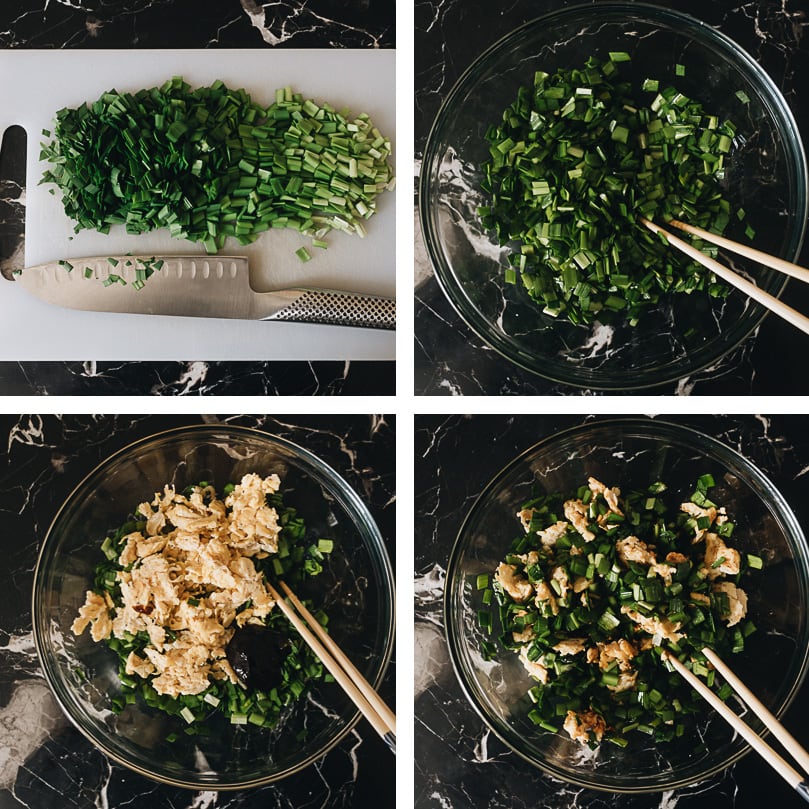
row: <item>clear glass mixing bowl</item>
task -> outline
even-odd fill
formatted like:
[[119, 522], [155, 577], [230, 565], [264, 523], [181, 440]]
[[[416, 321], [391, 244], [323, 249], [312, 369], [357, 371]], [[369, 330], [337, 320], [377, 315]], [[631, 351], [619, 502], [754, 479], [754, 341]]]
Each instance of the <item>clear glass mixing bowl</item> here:
[[[424, 240], [439, 283], [458, 314], [477, 335], [510, 362], [555, 381], [595, 389], [635, 389], [678, 380], [719, 360], [758, 327], [767, 310], [734, 290], [724, 302], [701, 294], [676, 296], [647, 313], [636, 327], [612, 325], [575, 326], [564, 319], [547, 316], [519, 285], [504, 284], [505, 253], [481, 226], [476, 211], [486, 198], [480, 188], [482, 162], [490, 157], [484, 134], [516, 96], [518, 87], [530, 83], [536, 70], [580, 67], [591, 54], [605, 58], [608, 51], [628, 51], [633, 61], [622, 64], [622, 72], [637, 86], [647, 77], [667, 78], [687, 95], [701, 101], [706, 112], [731, 119], [739, 128], [726, 164], [725, 194], [734, 206], [743, 206], [756, 232], [755, 247], [794, 262], [800, 252], [807, 220], [807, 163], [795, 121], [781, 93], [756, 60], [725, 35], [688, 15], [640, 2], [598, 3], [559, 10], [518, 28], [483, 53], [462, 76], [447, 97], [430, 131], [421, 169], [419, 203]], [[766, 291], [779, 296], [787, 282], [783, 275], [734, 258], [733, 265], [751, 276]], [[726, 235], [745, 242], [744, 226], [734, 219]], [[685, 77], [672, 77], [675, 63], [687, 66]], [[742, 89], [751, 100], [746, 105], [735, 94]]]
[[[762, 556], [764, 567], [760, 574], [744, 583], [749, 596], [748, 614], [757, 628], [742, 652], [725, 661], [777, 716], [785, 710], [805, 678], [809, 656], [809, 625], [806, 620], [809, 595], [809, 547], [793, 512], [770, 481], [748, 460], [714, 439], [685, 427], [653, 420], [613, 420], [563, 431], [533, 446], [508, 464], [481, 493], [461, 527], [447, 567], [444, 615], [452, 663], [465, 695], [486, 724], [521, 757], [560, 779], [594, 789], [626, 793], [668, 790], [701, 780], [729, 766], [750, 749], [707, 705], [690, 733], [670, 743], [656, 743], [636, 734], [626, 749], [604, 742], [593, 752], [564, 734], [543, 732], [528, 719], [523, 697], [534, 684], [515, 653], [504, 650], [492, 661], [483, 659], [481, 641], [498, 637], [499, 625], [484, 635], [476, 620], [482, 596], [475, 586], [477, 574], [493, 572], [522, 528], [515, 515], [521, 504], [537, 494], [576, 490], [590, 475], [625, 492], [660, 480], [668, 484], [672, 503], [688, 498], [699, 475], [712, 474], [718, 486], [710, 491], [712, 500], [725, 506], [735, 525], [733, 547]], [[750, 722], [759, 732], [763, 725], [753, 718]]]
[[87, 632], [77, 639], [69, 629], [93, 582], [94, 568], [101, 559], [100, 545], [107, 531], [122, 524], [132, 510], [170, 482], [179, 490], [204, 479], [220, 488], [249, 472], [280, 474], [286, 504], [297, 507], [312, 537], [332, 537], [335, 546], [321, 575], [310, 580], [308, 595], [330, 615], [330, 633], [371, 684], [378, 688], [391, 658], [394, 635], [394, 589], [392, 569], [379, 531], [364, 504], [348, 483], [319, 458], [287, 440], [249, 428], [204, 425], [164, 432], [130, 445], [105, 460], [78, 485], [56, 515], [43, 544], [36, 569], [33, 594], [33, 632], [44, 675], [65, 714], [88, 739], [114, 761], [161, 782], [194, 789], [219, 790], [256, 786], [283, 778], [317, 760], [341, 740], [360, 719], [357, 710], [335, 683], [320, 683], [289, 709], [274, 729], [234, 725], [215, 713], [208, 721], [207, 735], [189, 736], [179, 732], [177, 741], [167, 743], [166, 736], [176, 729], [177, 720], [135, 703], [116, 715], [109, 710], [109, 691], [116, 688], [118, 659], [103, 643], [94, 643]]

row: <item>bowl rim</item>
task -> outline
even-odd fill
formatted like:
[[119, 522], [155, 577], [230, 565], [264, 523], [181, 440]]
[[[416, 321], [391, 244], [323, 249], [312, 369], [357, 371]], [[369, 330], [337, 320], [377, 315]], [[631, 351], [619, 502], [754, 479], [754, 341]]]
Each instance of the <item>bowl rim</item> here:
[[[796, 189], [796, 208], [805, 215], [796, 217], [797, 228], [786, 260], [797, 261], [802, 250], [809, 217], [809, 165], [797, 123], [783, 94], [768, 73], [748, 51], [722, 31], [687, 13], [640, 0], [607, 0], [597, 4], [581, 3], [552, 11], [521, 24], [498, 39], [475, 58], [459, 76], [442, 102], [428, 132], [419, 173], [418, 194], [418, 209], [422, 235], [435, 279], [456, 315], [487, 346], [508, 362], [536, 376], [573, 387], [596, 390], [638, 390], [671, 383], [701, 371], [738, 349], [762, 323], [771, 311], [754, 301], [749, 301], [752, 312], [747, 326], [736, 341], [704, 358], [692, 368], [666, 373], [658, 372], [654, 378], [635, 381], [632, 385], [613, 381], [610, 374], [599, 380], [577, 380], [546, 366], [535, 368], [510, 348], [509, 341], [496, 332], [490, 332], [484, 318], [467, 318], [462, 300], [465, 294], [451, 278], [455, 274], [444, 266], [441, 241], [433, 226], [428, 190], [432, 182], [437, 137], [454, 101], [481, 64], [510, 41], [529, 29], [544, 26], [583, 13], [591, 16], [595, 13], [649, 15], [685, 25], [701, 33], [706, 39], [726, 52], [732, 51], [748, 73], [754, 75], [766, 91], [766, 106], [770, 116], [785, 123], [794, 137], [789, 139], [797, 164]], [[785, 276], [773, 294], [779, 299], [783, 294], [789, 279]]]
[[395, 642], [396, 616], [395, 585], [394, 573], [382, 535], [370, 511], [351, 484], [321, 458], [305, 448], [283, 437], [257, 428], [226, 424], [193, 424], [162, 430], [132, 441], [101, 460], [76, 484], [62, 502], [49, 525], [39, 550], [35, 564], [31, 599], [32, 631], [39, 664], [51, 694], [70, 723], [97, 749], [112, 761], [153, 781], [172, 786], [196, 790], [232, 791], [257, 787], [278, 782], [304, 769], [323, 757], [343, 740], [362, 719], [360, 711], [354, 707], [354, 713], [341, 730], [314, 752], [295, 765], [275, 774], [220, 785], [189, 781], [155, 773], [130, 761], [110, 750], [102, 740], [95, 737], [73, 716], [59, 692], [53, 685], [53, 669], [58, 668], [49, 663], [42, 647], [41, 634], [37, 612], [37, 598], [41, 591], [42, 565], [55, 527], [64, 512], [69, 508], [84, 485], [109, 465], [141, 446], [185, 433], [192, 434], [228, 432], [265, 440], [299, 456], [339, 486], [344, 497], [366, 522], [374, 542], [377, 561], [381, 568], [383, 589], [379, 596], [390, 604], [390, 617], [386, 644], [380, 659], [379, 671], [371, 685], [377, 690], [385, 677], [391, 661]]
[[[580, 433], [618, 428], [645, 431], [646, 437], [660, 437], [652, 434], [658, 427], [675, 432], [692, 441], [697, 441], [710, 450], [733, 459], [751, 472], [755, 483], [763, 487], [773, 498], [773, 502], [789, 530], [804, 547], [808, 547], [806, 535], [792, 509], [779, 490], [761, 469], [744, 455], [715, 438], [689, 426], [656, 418], [620, 417], [590, 421], [555, 432], [523, 450], [502, 467], [481, 489], [465, 516], [453, 542], [446, 569], [442, 611], [444, 632], [455, 677], [465, 698], [478, 716], [497, 738], [524, 761], [550, 775], [569, 783], [602, 792], [621, 794], [646, 794], [666, 791], [691, 785], [723, 771], [747, 755], [753, 749], [746, 741], [736, 753], [694, 777], [675, 779], [663, 785], [636, 785], [620, 786], [598, 784], [553, 767], [530, 756], [513, 745], [491, 721], [465, 681], [461, 660], [459, 635], [453, 616], [453, 597], [457, 589], [454, 585], [461, 549], [462, 538], [490, 491], [517, 466], [530, 456], [550, 445]], [[806, 645], [798, 667], [798, 675], [785, 695], [782, 704], [774, 712], [778, 718], [788, 709], [804, 682], [809, 671], [809, 645]], [[798, 569], [804, 580], [804, 591], [809, 591], [809, 563]], [[764, 727], [759, 735], [765, 739], [770, 733]]]

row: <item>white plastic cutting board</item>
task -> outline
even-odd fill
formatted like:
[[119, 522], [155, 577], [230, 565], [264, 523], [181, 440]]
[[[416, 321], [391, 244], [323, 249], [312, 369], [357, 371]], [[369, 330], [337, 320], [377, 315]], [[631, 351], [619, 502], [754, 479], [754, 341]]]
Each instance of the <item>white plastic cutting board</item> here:
[[[64, 258], [127, 253], [151, 255], [204, 252], [201, 246], [170, 238], [166, 230], [130, 237], [121, 226], [104, 235], [89, 230], [75, 234], [57, 195], [38, 184], [46, 164], [39, 162], [41, 131], [50, 128], [56, 110], [94, 100], [107, 90], [136, 91], [180, 74], [194, 87], [220, 79], [230, 86], [246, 89], [257, 102], [270, 105], [276, 88], [289, 85], [303, 95], [355, 113], [367, 112], [379, 129], [393, 141], [395, 128], [394, 50], [211, 50], [43, 51], [0, 51], [0, 132], [13, 123], [24, 126], [28, 134], [25, 266]], [[100, 313], [62, 309], [42, 303], [11, 282], [0, 279], [0, 360], [129, 360], [394, 359], [394, 332], [319, 325]], [[311, 240], [291, 231], [271, 230], [247, 248], [229, 242], [223, 252], [250, 256], [252, 286], [260, 291], [296, 286], [311, 286], [393, 296], [395, 292], [395, 226], [394, 193], [388, 191], [378, 198], [378, 213], [367, 222], [368, 237], [362, 239], [341, 233], [329, 234], [329, 249], [308, 248], [314, 259], [303, 265], [294, 251]]]

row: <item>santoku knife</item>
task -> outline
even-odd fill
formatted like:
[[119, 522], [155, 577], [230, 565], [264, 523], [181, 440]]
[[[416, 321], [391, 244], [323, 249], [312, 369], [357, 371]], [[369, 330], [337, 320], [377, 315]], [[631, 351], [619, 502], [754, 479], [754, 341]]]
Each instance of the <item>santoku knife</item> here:
[[[280, 320], [390, 329], [395, 328], [395, 299], [323, 289], [293, 288], [270, 292], [256, 292], [250, 285], [247, 257], [229, 256], [169, 256], [165, 257], [118, 255], [73, 259], [23, 268], [15, 277], [16, 283], [46, 302], [64, 307], [94, 311], [261, 320]], [[153, 274], [144, 280], [146, 268], [154, 269]]]

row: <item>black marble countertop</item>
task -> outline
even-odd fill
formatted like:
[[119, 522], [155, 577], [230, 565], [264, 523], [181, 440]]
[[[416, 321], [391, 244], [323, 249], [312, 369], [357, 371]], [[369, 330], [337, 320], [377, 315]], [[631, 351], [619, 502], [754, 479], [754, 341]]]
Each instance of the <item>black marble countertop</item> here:
[[[389, 0], [282, 0], [278, 3], [255, 0], [17, 0], [0, 4], [0, 48], [395, 48], [395, 4]], [[91, 355], [72, 362], [0, 362], [0, 394], [113, 395], [392, 395], [395, 391], [394, 362], [321, 361], [311, 362], [209, 362], [204, 355], [181, 362], [95, 362]], [[24, 133], [17, 126], [5, 140], [0, 160], [0, 271], [6, 272], [22, 266], [25, 181], [24, 160]]]
[[[415, 807], [441, 809], [551, 807], [555, 809], [653, 809], [758, 809], [762, 807], [799, 807], [804, 802], [754, 753], [720, 775], [696, 785], [672, 791], [633, 796], [597, 792], [567, 785], [542, 773], [508, 750], [485, 726], [465, 698], [453, 672], [445, 639], [442, 612], [446, 565], [458, 528], [480, 492], [505, 464], [544, 437], [594, 417], [528, 416], [417, 416], [415, 423], [415, 712]], [[713, 436], [750, 459], [775, 483], [803, 525], [809, 524], [806, 471], [809, 467], [809, 418], [801, 416], [681, 417], [665, 416], [666, 420], [685, 424]], [[809, 683], [804, 685], [785, 715], [784, 723], [804, 747], [809, 743], [809, 733], [803, 720], [809, 708]]]
[[[420, 395], [524, 395], [579, 394], [579, 389], [551, 382], [509, 364], [481, 341], [457, 316], [436, 282], [416, 223], [415, 390]], [[575, 4], [567, 0], [513, 0], [507, 3], [474, 3], [469, 0], [421, 0], [415, 4], [415, 142], [417, 169], [425, 146], [429, 129], [441, 104], [460, 75], [484, 49], [521, 24], [558, 8]], [[729, 35], [756, 58], [781, 89], [792, 110], [806, 145], [809, 134], [809, 93], [804, 79], [809, 73], [809, 8], [803, 0], [682, 0], [676, 3], [659, 3], [693, 15]], [[794, 353], [809, 347], [808, 338], [775, 316], [768, 316], [755, 335], [714, 366], [674, 383], [650, 389], [646, 393], [713, 395], [804, 394], [809, 391], [806, 375], [791, 366]], [[792, 281], [782, 299], [800, 311], [809, 311], [809, 290]], [[809, 246], [805, 245], [800, 262], [809, 263]]]
[[[43, 679], [34, 647], [30, 610], [31, 590], [38, 549], [54, 515], [68, 494], [98, 463], [130, 442], [169, 428], [204, 422], [225, 422], [255, 427], [287, 438], [320, 456], [350, 483], [371, 511], [394, 561], [395, 491], [394, 465], [395, 419], [387, 416], [110, 416], [0, 416], [0, 552], [4, 560], [0, 568], [0, 809], [29, 809], [123, 807], [210, 809], [217, 807], [270, 807], [304, 809], [328, 807], [388, 807], [394, 805], [394, 757], [364, 720], [326, 757], [276, 786], [233, 792], [196, 792], [159, 785], [109, 762], [62, 715]], [[380, 691], [387, 704], [394, 704], [395, 666], [391, 664]]]

